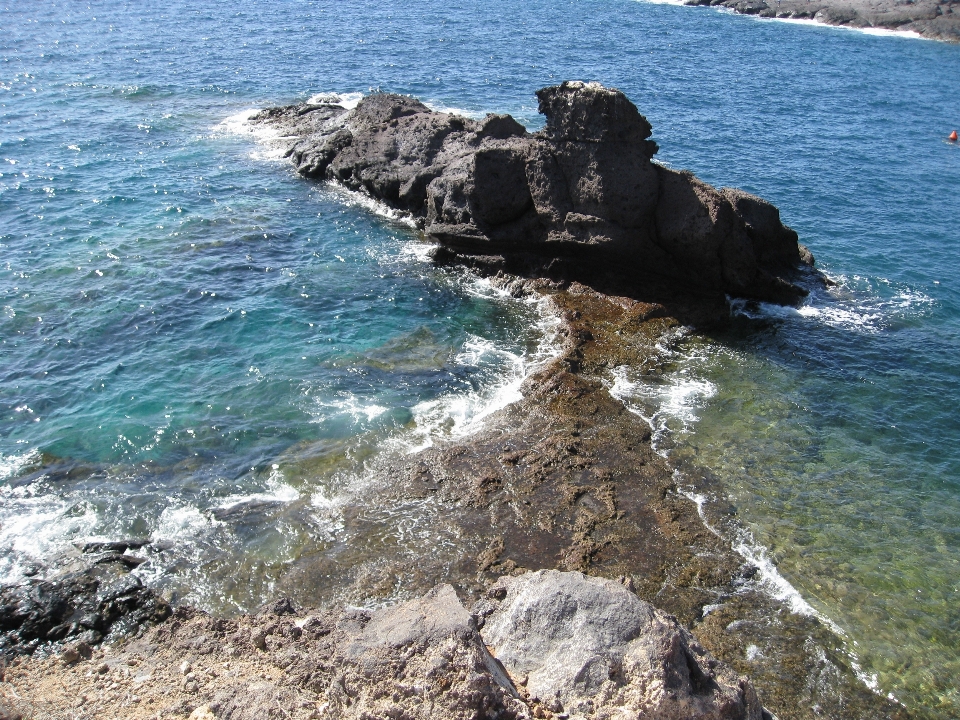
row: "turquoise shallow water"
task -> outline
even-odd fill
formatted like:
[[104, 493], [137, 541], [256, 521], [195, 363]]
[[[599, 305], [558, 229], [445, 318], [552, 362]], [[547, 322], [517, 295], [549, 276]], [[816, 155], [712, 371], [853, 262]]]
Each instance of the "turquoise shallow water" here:
[[[507, 112], [538, 128], [534, 90], [566, 78], [595, 79], [624, 90], [652, 122], [662, 162], [691, 169], [712, 184], [740, 186], [773, 200], [839, 286], [795, 313], [743, 306], [731, 331], [689, 341], [667, 382], [631, 377], [640, 409], [671, 429], [669, 451], [714, 469], [726, 482], [746, 526], [808, 603], [843, 628], [879, 689], [947, 718], [960, 714], [955, 682], [960, 669], [960, 428], [954, 411], [960, 401], [959, 148], [943, 140], [960, 122], [960, 48], [926, 41], [759, 20], [702, 9], [625, 1], [379, 6], [360, 2], [238, 2], [226, 11], [210, 3], [7, 3], [0, 8], [0, 458], [0, 572], [14, 580], [76, 537], [145, 534], [182, 541], [173, 561], [155, 564], [151, 580], [179, 596], [217, 608], [252, 607], [268, 593], [280, 567], [327, 531], [308, 512], [329, 499], [331, 475], [354, 467], [385, 441], [416, 446], [507, 400], [524, 368], [550, 346], [539, 308], [500, 297], [464, 275], [433, 270], [411, 230], [371, 212], [354, 198], [302, 181], [230, 119], [248, 109], [307, 98], [315, 92], [396, 91], [469, 113]], [[300, 522], [257, 528], [215, 524], [211, 511], [252, 497], [306, 505]], [[310, 458], [311, 473], [290, 470], [293, 456]]]

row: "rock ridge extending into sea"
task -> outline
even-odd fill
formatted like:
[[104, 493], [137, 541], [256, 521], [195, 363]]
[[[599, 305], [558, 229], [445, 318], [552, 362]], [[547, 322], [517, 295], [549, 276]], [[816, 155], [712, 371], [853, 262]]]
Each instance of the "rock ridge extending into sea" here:
[[[610, 712], [585, 717], [618, 717], [657, 683], [645, 672], [627, 672], [626, 649], [604, 630], [595, 645], [566, 643], [552, 603], [526, 604], [528, 627], [512, 641], [490, 609], [510, 595], [510, 583], [548, 569], [593, 576], [583, 582], [619, 587], [605, 617], [618, 629], [643, 599], [675, 619], [645, 608], [640, 613], [668, 630], [670, 652], [647, 647], [672, 663], [656, 682], [678, 702], [715, 700], [728, 709], [717, 715], [709, 704], [701, 717], [756, 717], [752, 694], [781, 720], [820, 718], [905, 718], [902, 708], [869, 691], [857, 677], [841, 639], [815, 617], [796, 614], [753, 581], [758, 571], [732, 550], [729, 541], [704, 525], [697, 506], [681, 494], [674, 468], [651, 448], [649, 426], [612, 397], [602, 379], [605, 370], [625, 364], [659, 373], [658, 347], [678, 331], [677, 315], [702, 327], [718, 320], [725, 309], [699, 301], [669, 306], [599, 293], [580, 284], [500, 277], [493, 280], [507, 291], [546, 294], [561, 320], [562, 353], [527, 379], [521, 400], [493, 414], [480, 432], [409, 455], [381, 456], [367, 468], [364, 491], [342, 500], [342, 554], [301, 558], [277, 584], [277, 594], [320, 610], [292, 615], [292, 602], [279, 599], [256, 617], [214, 618], [182, 606], [152, 629], [153, 618], [134, 613], [126, 635], [94, 648], [83, 620], [59, 602], [36, 602], [28, 587], [42, 583], [48, 600], [63, 587], [59, 582], [34, 581], [7, 596], [34, 627], [61, 627], [69, 615], [64, 645], [42, 643], [33, 657], [9, 653], [0, 682], [0, 718], [173, 718], [350, 717], [353, 702], [377, 717], [510, 717], [506, 711], [559, 720], [600, 693]], [[452, 593], [435, 587], [450, 583], [485, 629], [488, 652], [502, 661], [522, 704], [513, 706], [479, 646], [436, 634], [427, 642], [397, 645], [396, 652], [352, 655], [353, 637], [363, 629], [369, 646], [378, 627], [387, 643], [398, 624], [341, 608], [407, 601], [420, 608], [439, 600], [453, 605]], [[351, 545], [351, 538], [396, 532], [368, 509], [413, 504], [433, 510], [426, 522], [457, 542], [425, 547]], [[601, 685], [605, 661], [611, 684], [593, 694], [537, 696], [550, 670], [522, 660], [515, 646], [536, 642], [544, 659], [551, 643]], [[703, 505], [715, 530], [737, 522], [732, 510], [720, 500]], [[81, 546], [77, 564], [114, 558], [117, 547]], [[707, 475], [700, 479], [702, 492], [719, 497]], [[48, 610], [55, 611], [49, 622], [35, 622]], [[635, 640], [629, 626], [620, 639]], [[684, 484], [698, 479], [687, 469]], [[146, 608], [155, 602], [143, 592]]]

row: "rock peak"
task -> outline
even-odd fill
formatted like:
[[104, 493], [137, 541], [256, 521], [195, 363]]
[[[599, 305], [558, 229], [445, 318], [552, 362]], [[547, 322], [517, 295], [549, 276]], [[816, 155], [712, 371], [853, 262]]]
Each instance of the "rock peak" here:
[[544, 88], [536, 92], [539, 102], [538, 111], [546, 116], [546, 126], [541, 134], [553, 141], [596, 142], [624, 142], [639, 143], [650, 137], [653, 128], [647, 120], [620, 90], [605, 87], [597, 82], [567, 81], [559, 85]]

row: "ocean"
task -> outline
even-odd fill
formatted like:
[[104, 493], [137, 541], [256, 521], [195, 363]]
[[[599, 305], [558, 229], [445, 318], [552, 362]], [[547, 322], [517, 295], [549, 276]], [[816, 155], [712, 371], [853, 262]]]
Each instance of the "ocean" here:
[[[714, 10], [635, 1], [374, 4], [362, 2], [119, 2], [34, 2], [3, 4], [0, 43], [0, 583], [35, 576], [73, 540], [150, 536], [160, 548], [137, 573], [173, 598], [225, 613], [252, 609], [269, 596], [289, 563], [332, 542], [337, 494], [362, 485], [365, 462], [385, 450], [404, 452], [471, 431], [491, 412], [517, 398], [522, 377], [557, 350], [545, 305], [509, 297], [466, 272], [432, 267], [428, 244], [407, 224], [357, 194], [303, 180], [245, 120], [252, 110], [334, 91], [350, 102], [377, 90], [411, 94], [435, 108], [477, 117], [501, 111], [538, 130], [535, 89], [567, 79], [595, 80], [624, 91], [652, 123], [662, 164], [691, 170], [711, 184], [741, 187], [775, 203], [836, 285], [815, 291], [798, 310], [732, 300], [730, 328], [710, 334], [689, 334], [670, 358], [670, 371], [656, 379], [619, 367], [606, 379], [620, 398], [654, 425], [657, 447], [687, 473], [706, 467], [721, 480], [744, 528], [731, 542], [763, 568], [772, 592], [835, 625], [876, 691], [942, 719], [960, 713], [960, 368], [960, 147], [945, 140], [960, 123], [960, 47], [914, 38], [752, 18]], [[259, 502], [259, 522], [230, 523], [230, 508]]]

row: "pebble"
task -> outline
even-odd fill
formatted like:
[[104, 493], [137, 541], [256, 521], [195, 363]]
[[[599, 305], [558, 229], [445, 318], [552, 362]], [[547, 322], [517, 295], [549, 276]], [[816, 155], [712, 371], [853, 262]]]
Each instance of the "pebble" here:
[[216, 720], [216, 717], [211, 710], [209, 706], [204, 705], [194, 709], [189, 718], [189, 720]]
[[180, 664], [179, 669], [181, 674], [186, 675], [190, 672], [192, 667], [190, 662], [184, 661]]

